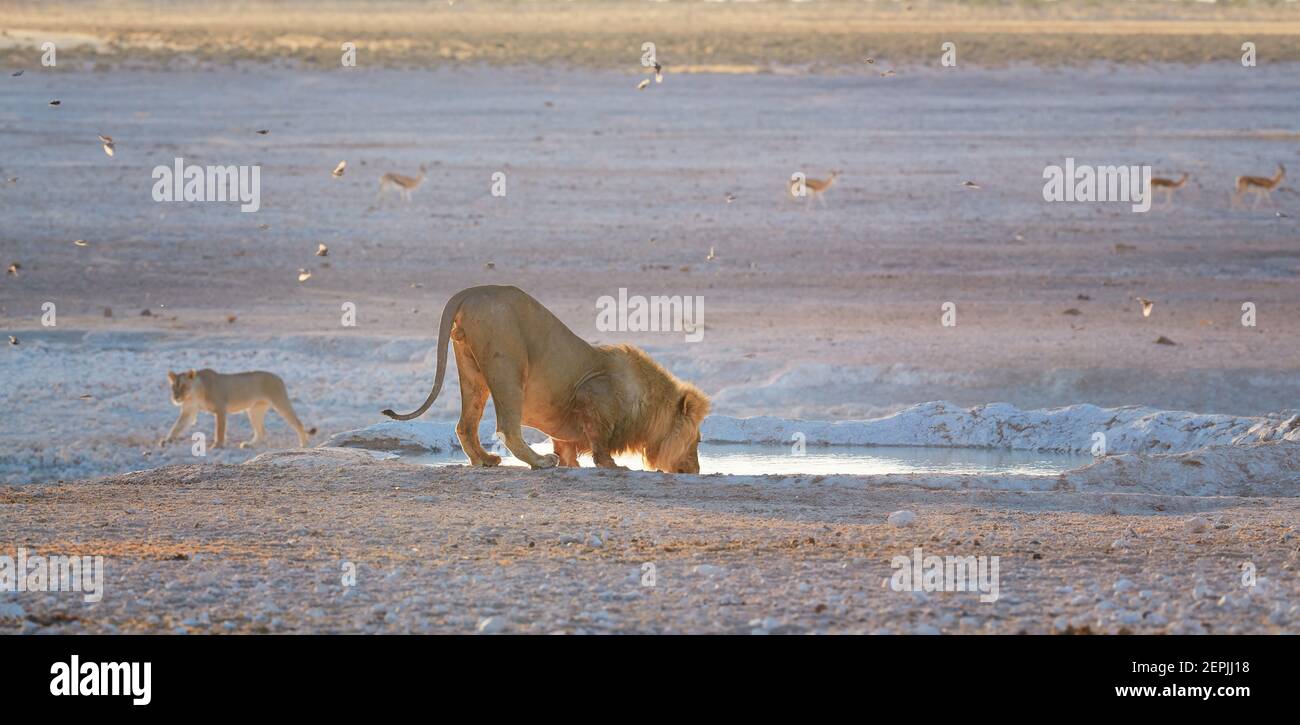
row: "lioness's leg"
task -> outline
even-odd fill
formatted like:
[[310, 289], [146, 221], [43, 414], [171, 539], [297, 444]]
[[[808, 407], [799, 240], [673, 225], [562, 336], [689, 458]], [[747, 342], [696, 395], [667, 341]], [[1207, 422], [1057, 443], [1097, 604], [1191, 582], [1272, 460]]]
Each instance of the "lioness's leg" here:
[[553, 448], [559, 459], [559, 465], [567, 467], [579, 467], [578, 456], [578, 444], [574, 442], [556, 440], [552, 438]]
[[226, 422], [227, 413], [224, 408], [218, 408], [215, 412], [216, 422], [215, 441], [211, 448], [216, 449], [224, 447], [226, 428]]
[[475, 466], [498, 466], [502, 458], [486, 451], [479, 440], [478, 429], [489, 394], [487, 382], [477, 364], [459, 340], [453, 340], [453, 348], [456, 359], [461, 392], [462, 412], [456, 428], [458, 439], [471, 464]]
[[270, 407], [269, 403], [263, 402], [254, 405], [248, 409], [247, 413], [253, 432], [253, 438], [248, 442], [241, 444], [241, 447], [255, 446], [261, 443], [265, 436], [265, 429], [264, 424], [266, 414]]
[[523, 374], [514, 363], [503, 356], [495, 358], [482, 368], [494, 403], [497, 421], [497, 429], [504, 437], [506, 446], [514, 456], [534, 469], [556, 467], [560, 458], [554, 454], [539, 455], [528, 446], [522, 435], [522, 416], [524, 397], [522, 382]]
[[198, 408], [186, 408], [182, 407], [180, 414], [169, 431], [166, 437], [159, 442], [160, 446], [164, 445], [173, 441], [185, 430], [192, 426], [197, 418]]

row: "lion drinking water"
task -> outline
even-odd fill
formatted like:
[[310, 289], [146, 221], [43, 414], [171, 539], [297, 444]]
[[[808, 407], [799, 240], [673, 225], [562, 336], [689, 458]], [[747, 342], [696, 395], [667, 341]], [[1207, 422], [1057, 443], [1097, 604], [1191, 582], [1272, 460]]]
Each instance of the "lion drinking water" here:
[[[486, 452], [478, 438], [478, 426], [489, 394], [494, 402], [498, 429], [512, 455], [534, 468], [578, 465], [578, 456], [590, 451], [598, 467], [615, 468], [614, 454], [640, 452], [651, 469], [673, 473], [698, 473], [699, 426], [709, 410], [709, 399], [693, 385], [679, 380], [632, 345], [591, 345], [577, 336], [546, 308], [521, 290], [508, 286], [480, 286], [454, 294], [444, 309], [439, 330], [436, 376], [431, 394], [417, 410], [404, 416], [387, 409], [382, 414], [398, 420], [411, 420], [426, 412], [438, 396], [444, 380], [448, 340], [453, 344], [460, 378], [462, 409], [456, 432], [472, 466], [496, 466], [501, 457]], [[524, 442], [521, 424], [551, 435], [555, 454], [538, 455]]]

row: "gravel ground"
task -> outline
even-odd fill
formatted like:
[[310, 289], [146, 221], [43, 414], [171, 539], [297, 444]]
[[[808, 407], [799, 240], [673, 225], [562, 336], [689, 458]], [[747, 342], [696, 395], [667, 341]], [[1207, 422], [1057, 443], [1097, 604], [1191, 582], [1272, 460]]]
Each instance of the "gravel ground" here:
[[[270, 632], [751, 633], [1119, 633], [1274, 633], [1299, 631], [1297, 500], [1005, 492], [921, 490], [898, 476], [889, 479], [704, 477], [611, 472], [437, 469], [369, 459], [358, 452], [326, 448], [324, 452], [268, 454], [244, 465], [175, 466], [67, 485], [31, 485], [0, 490], [0, 527], [14, 544], [46, 554], [104, 555], [107, 581], [102, 602], [86, 605], [76, 593], [21, 594], [0, 600], [0, 631], [234, 633]], [[884, 587], [893, 558], [920, 546], [926, 554], [1000, 557], [999, 599], [982, 604], [975, 592], [900, 593]], [[899, 509], [917, 514], [910, 526], [892, 526], [886, 517]], [[1242, 566], [1253, 563], [1257, 586], [1242, 586]], [[654, 587], [641, 584], [644, 563], [654, 564]], [[345, 563], [355, 564], [355, 586], [343, 586]]]

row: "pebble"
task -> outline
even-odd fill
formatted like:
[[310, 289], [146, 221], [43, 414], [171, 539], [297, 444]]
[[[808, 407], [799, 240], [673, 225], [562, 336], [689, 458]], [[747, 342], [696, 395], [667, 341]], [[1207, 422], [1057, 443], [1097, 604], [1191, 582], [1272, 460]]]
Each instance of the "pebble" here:
[[492, 616], [480, 620], [477, 625], [476, 630], [482, 634], [494, 634], [502, 632], [506, 626], [506, 622], [502, 617]]

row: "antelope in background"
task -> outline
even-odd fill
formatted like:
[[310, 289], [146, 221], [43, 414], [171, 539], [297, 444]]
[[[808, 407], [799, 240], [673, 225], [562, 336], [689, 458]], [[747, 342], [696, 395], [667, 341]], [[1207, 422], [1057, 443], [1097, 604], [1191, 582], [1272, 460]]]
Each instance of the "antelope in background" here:
[[1153, 177], [1151, 180], [1151, 186], [1153, 193], [1158, 190], [1166, 192], [1166, 205], [1171, 204], [1172, 202], [1174, 191], [1184, 187], [1190, 175], [1186, 172], [1182, 172], [1181, 177], [1176, 181], [1168, 178], [1160, 177]]
[[414, 178], [392, 172], [381, 175], [379, 191], [375, 203], [381, 202], [384, 192], [390, 187], [395, 188], [403, 200], [410, 202], [411, 193], [421, 185], [426, 176], [426, 166], [422, 163], [419, 167], [419, 175]]
[[1280, 162], [1274, 175], [1270, 178], [1253, 176], [1239, 176], [1236, 180], [1235, 192], [1232, 201], [1232, 207], [1237, 207], [1243, 195], [1247, 192], [1254, 193], [1255, 201], [1251, 208], [1257, 208], [1262, 198], [1267, 198], [1270, 205], [1274, 205], [1271, 194], [1281, 183], [1285, 177], [1285, 167]]
[[[803, 184], [805, 195], [818, 200], [825, 206], [823, 195], [835, 182], [841, 172], [833, 169], [826, 180], [821, 180], [810, 178], [805, 178]], [[789, 185], [789, 193], [797, 200], [800, 196], [800, 184], [798, 180], [792, 179]]]

